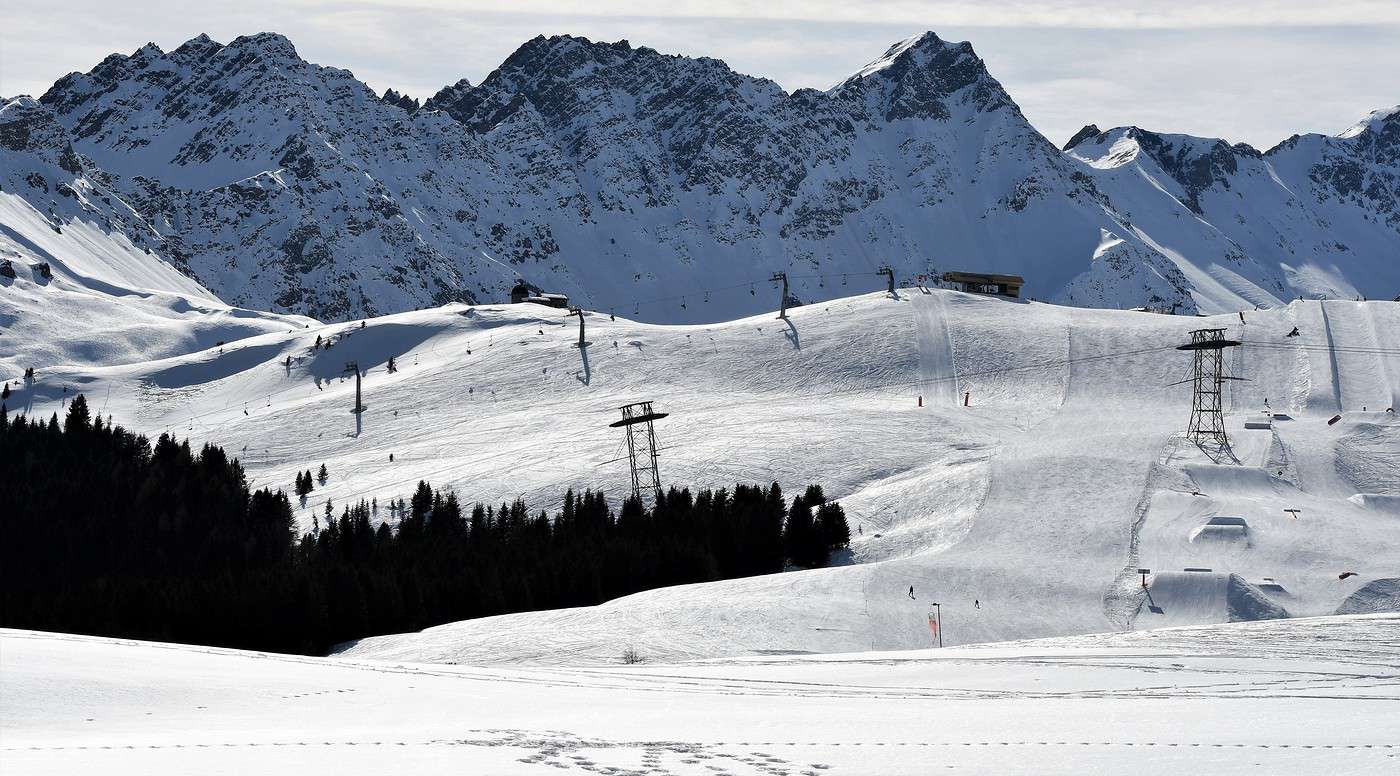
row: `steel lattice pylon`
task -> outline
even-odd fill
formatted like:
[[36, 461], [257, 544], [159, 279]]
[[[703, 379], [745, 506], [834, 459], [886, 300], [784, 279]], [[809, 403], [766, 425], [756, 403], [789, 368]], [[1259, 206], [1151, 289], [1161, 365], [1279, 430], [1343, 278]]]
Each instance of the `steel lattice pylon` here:
[[[611, 423], [610, 427], [621, 427], [625, 429], [631, 475], [632, 497], [641, 502], [644, 489], [652, 494], [653, 499], [659, 499], [661, 492], [657, 448], [653, 422], [669, 414], [653, 412], [651, 401], [645, 401], [621, 406], [622, 420]], [[643, 435], [644, 439], [636, 438]]]
[[1204, 450], [1232, 456], [1223, 416], [1223, 383], [1228, 379], [1223, 372], [1223, 352], [1225, 348], [1241, 345], [1240, 341], [1225, 339], [1225, 328], [1191, 330], [1191, 342], [1176, 348], [1193, 352], [1192, 411], [1186, 435]]

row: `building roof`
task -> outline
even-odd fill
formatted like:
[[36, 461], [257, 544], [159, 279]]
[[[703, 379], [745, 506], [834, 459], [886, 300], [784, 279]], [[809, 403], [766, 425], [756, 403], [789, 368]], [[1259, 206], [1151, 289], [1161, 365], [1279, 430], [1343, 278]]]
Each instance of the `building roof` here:
[[1023, 285], [1025, 281], [1023, 277], [1016, 275], [1009, 275], [956, 271], [944, 272], [943, 279], [952, 282], [964, 282], [998, 284], [1019, 284]]

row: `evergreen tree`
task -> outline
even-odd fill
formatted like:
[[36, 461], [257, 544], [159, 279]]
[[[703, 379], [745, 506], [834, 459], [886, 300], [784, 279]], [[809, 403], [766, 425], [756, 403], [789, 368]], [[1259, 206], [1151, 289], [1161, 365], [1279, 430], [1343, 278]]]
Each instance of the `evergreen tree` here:
[[821, 549], [822, 540], [816, 528], [811, 509], [802, 495], [793, 499], [784, 529], [784, 554], [792, 564], [800, 567], [811, 568], [821, 565], [825, 560], [825, 554]]
[[843, 509], [839, 503], [827, 502], [818, 507], [816, 514], [816, 521], [827, 551], [832, 551], [848, 547], [850, 542], [850, 535], [848, 523]]
[[320, 484], [324, 486], [328, 480], [328, 472], [324, 462], [318, 471], [317, 478]]
[[85, 397], [81, 393], [70, 403], [64, 426], [64, 431], [69, 434], [86, 431], [90, 424], [90, 414]]

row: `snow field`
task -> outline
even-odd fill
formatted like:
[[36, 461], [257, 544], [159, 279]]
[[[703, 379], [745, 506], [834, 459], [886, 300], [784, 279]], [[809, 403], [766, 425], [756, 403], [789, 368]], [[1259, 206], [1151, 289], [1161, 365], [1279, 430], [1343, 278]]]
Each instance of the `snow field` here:
[[1389, 774], [1400, 752], [1400, 719], [1390, 712], [1400, 697], [1400, 620], [1394, 614], [1277, 621], [919, 651], [758, 658], [606, 667], [475, 667], [313, 658], [19, 631], [0, 631], [0, 732], [0, 766], [9, 773], [296, 772], [328, 774], [448, 772], [531, 774], [560, 772], [631, 774], [887, 774], [955, 770], [1010, 774], [1339, 772]]

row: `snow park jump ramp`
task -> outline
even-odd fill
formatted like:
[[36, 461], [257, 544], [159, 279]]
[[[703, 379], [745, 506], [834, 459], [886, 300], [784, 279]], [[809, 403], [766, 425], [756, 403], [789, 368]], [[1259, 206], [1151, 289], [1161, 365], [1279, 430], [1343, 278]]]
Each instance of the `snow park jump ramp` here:
[[1147, 588], [1143, 606], [1133, 624], [1138, 629], [1287, 618], [1288, 611], [1273, 601], [1262, 591], [1238, 575], [1205, 570], [1195, 571], [1162, 571], [1154, 574]]
[[[664, 482], [697, 488], [777, 481], [788, 494], [816, 481], [845, 507], [854, 535], [845, 566], [646, 591], [594, 607], [514, 614], [362, 640], [342, 647], [347, 655], [433, 662], [614, 662], [628, 648], [650, 660], [928, 647], [928, 612], [940, 603], [947, 645], [1100, 632], [1129, 624], [1106, 614], [1106, 590], [1134, 591], [1132, 569], [1204, 566], [1254, 582], [1273, 577], [1291, 596], [1283, 605], [1293, 615], [1330, 613], [1368, 580], [1396, 576], [1400, 525], [1387, 500], [1351, 497], [1400, 491], [1384, 462], [1395, 446], [1390, 417], [1345, 406], [1336, 425], [1337, 397], [1390, 395], [1400, 343], [1400, 304], [1328, 303], [1332, 344], [1307, 325], [1305, 338], [1283, 337], [1317, 302], [1298, 302], [1284, 308], [1205, 318], [1064, 307], [938, 290], [899, 289], [793, 308], [784, 322], [772, 314], [707, 325], [655, 325], [586, 312], [588, 347], [577, 348], [578, 320], [536, 305], [452, 305], [367, 320], [286, 328], [154, 361], [53, 364], [17, 396], [38, 414], [61, 412], [67, 386], [99, 398], [97, 410], [132, 428], [217, 443], [239, 456], [254, 486], [290, 489], [297, 472], [325, 464], [332, 475], [297, 512], [306, 529], [323, 504], [406, 497], [420, 479], [488, 504], [521, 497], [534, 509], [555, 510], [566, 488], [603, 487], [615, 500], [627, 476], [613, 422], [621, 405], [644, 398], [671, 415], [658, 425]], [[1248, 476], [1210, 478], [1179, 436], [1189, 414], [1188, 357], [1174, 350], [1191, 329], [1213, 325], [1247, 342], [1241, 364], [1248, 382], [1226, 417]], [[1213, 515], [1240, 515], [1249, 522], [1249, 547], [1228, 562], [1203, 562], [1189, 532]], [[1354, 382], [1314, 363], [1359, 336], [1365, 320], [1365, 366]], [[1265, 401], [1286, 404], [1291, 418], [1249, 437], [1241, 423]], [[352, 359], [363, 371], [366, 413], [349, 413], [356, 386], [338, 376]], [[1192, 621], [1226, 621], [1229, 606], [1213, 607]]]

